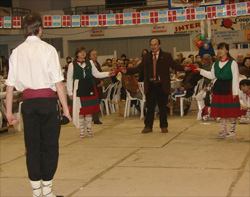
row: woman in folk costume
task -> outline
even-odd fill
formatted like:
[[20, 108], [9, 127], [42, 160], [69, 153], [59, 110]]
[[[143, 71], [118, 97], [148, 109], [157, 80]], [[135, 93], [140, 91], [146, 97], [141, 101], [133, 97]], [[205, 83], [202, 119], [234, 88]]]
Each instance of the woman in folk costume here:
[[70, 100], [73, 101], [73, 122], [77, 128], [80, 128], [80, 136], [81, 138], [85, 137], [84, 126], [84, 118], [86, 123], [87, 129], [87, 133], [89, 137], [93, 136], [91, 129], [92, 118], [92, 114], [99, 112], [100, 108], [98, 95], [95, 83], [92, 79], [92, 76], [99, 78], [103, 78], [112, 76], [116, 73], [112, 72], [99, 72], [94, 64], [92, 60], [86, 60], [86, 49], [83, 47], [78, 47], [75, 52], [75, 57], [73, 62], [69, 64], [67, 76], [67, 89]]
[[[238, 66], [235, 60], [230, 56], [229, 51], [229, 45], [225, 43], [220, 43], [217, 48], [218, 52], [219, 60], [216, 60], [212, 67], [211, 72], [200, 69], [196, 70], [200, 70], [200, 74], [208, 78], [212, 79], [216, 79], [213, 89], [212, 93], [211, 112], [210, 117], [220, 117], [221, 127], [222, 125], [222, 131], [217, 135], [220, 137], [231, 137], [235, 136], [235, 132], [236, 118], [240, 117], [240, 113], [239, 90], [239, 73]], [[230, 122], [230, 130], [231, 131], [227, 132], [227, 118]]]

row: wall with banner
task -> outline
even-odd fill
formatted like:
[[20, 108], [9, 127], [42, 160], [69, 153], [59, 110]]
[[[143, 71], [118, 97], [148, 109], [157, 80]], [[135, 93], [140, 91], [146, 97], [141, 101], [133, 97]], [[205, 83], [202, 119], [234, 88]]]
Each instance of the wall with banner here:
[[[128, 37], [159, 36], [177, 34], [190, 34], [190, 43], [184, 43], [189, 46], [191, 51], [196, 49], [195, 42], [200, 33], [200, 20], [211, 20], [211, 24], [213, 40], [213, 44], [224, 41], [234, 45], [241, 44], [245, 42], [249, 42], [250, 37], [249, 33], [250, 25], [249, 17], [250, 11], [250, 1], [241, 3], [205, 7], [190, 8], [174, 10], [150, 11], [144, 12], [108, 14], [92, 15], [44, 15], [43, 18], [44, 31], [43, 38], [55, 38], [62, 37], [63, 39], [64, 57], [69, 54], [69, 50], [68, 42], [80, 40], [106, 39]], [[22, 25], [22, 17], [15, 17], [5, 16], [0, 18], [0, 35], [19, 35], [23, 33], [21, 29]]]

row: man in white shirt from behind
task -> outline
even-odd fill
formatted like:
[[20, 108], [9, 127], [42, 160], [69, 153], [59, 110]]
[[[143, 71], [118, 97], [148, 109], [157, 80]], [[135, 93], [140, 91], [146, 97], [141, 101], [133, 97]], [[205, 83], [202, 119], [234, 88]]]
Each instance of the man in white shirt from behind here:
[[[12, 113], [13, 90], [15, 86], [16, 90], [23, 91], [23, 98], [22, 111], [24, 127], [24, 131], [26, 154], [26, 160], [29, 177], [33, 191], [33, 197], [56, 197], [52, 191], [52, 180], [57, 168], [59, 153], [58, 154], [59, 145], [58, 143], [61, 125], [60, 114], [55, 92], [57, 91], [63, 110], [64, 116], [71, 120], [68, 107], [61, 69], [59, 62], [58, 55], [54, 47], [42, 41], [40, 38], [42, 34], [42, 20], [39, 14], [33, 13], [25, 16], [23, 20], [23, 26], [27, 39], [15, 49], [13, 51], [10, 57], [9, 64], [9, 75], [6, 81], [7, 88], [6, 103], [7, 117], [9, 124], [13, 125], [19, 121]], [[41, 180], [43, 184], [43, 189], [41, 189]]]

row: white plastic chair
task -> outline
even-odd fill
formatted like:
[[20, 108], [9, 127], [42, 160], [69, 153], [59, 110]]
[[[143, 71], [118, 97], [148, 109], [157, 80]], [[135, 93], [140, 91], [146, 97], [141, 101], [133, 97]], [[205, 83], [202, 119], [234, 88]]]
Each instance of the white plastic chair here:
[[[141, 101], [137, 98], [135, 98], [131, 97], [130, 93], [126, 90], [126, 100], [124, 113], [124, 117], [129, 117], [130, 113], [130, 109], [131, 103], [132, 100]], [[133, 112], [132, 110], [133, 113], [131, 114], [134, 114], [135, 108], [133, 105]]]
[[[111, 113], [114, 113], [116, 111], [116, 107], [115, 106], [119, 104], [117, 103], [116, 105], [116, 97], [118, 86], [119, 81], [118, 83], [117, 81], [111, 89], [112, 95], [112, 101], [110, 98], [109, 103], [111, 109]], [[112, 91], [113, 89], [113, 93]]]
[[[142, 83], [143, 84], [139, 84], [139, 89], [142, 95], [142, 99], [135, 98], [131, 97], [130, 93], [126, 90], [126, 100], [124, 113], [124, 117], [129, 117], [130, 113], [130, 109], [131, 103], [132, 100], [136, 100], [136, 101], [140, 102], [140, 110], [141, 108], [140, 120], [143, 119], [144, 115], [144, 104], [146, 100], [145, 98], [144, 91], [144, 84]], [[136, 110], [134, 105], [133, 104], [132, 115], [133, 115], [137, 113], [137, 110]]]
[[144, 117], [144, 105], [146, 101], [146, 98], [144, 92], [144, 82], [138, 82], [139, 88], [142, 95], [142, 100], [140, 100], [140, 104], [141, 112], [140, 119], [141, 121]]
[[[102, 107], [102, 102], [104, 103], [107, 115], [109, 115], [109, 103], [111, 91], [115, 84], [111, 84], [105, 89], [103, 86], [103, 93], [107, 92], [107, 97], [101, 100], [102, 101], [100, 106], [101, 107]], [[102, 110], [101, 108], [101, 111], [101, 112], [103, 116]]]
[[119, 81], [115, 83], [117, 83], [117, 85], [116, 90], [114, 95], [113, 93], [113, 101], [112, 99], [115, 109], [115, 110], [119, 110], [119, 107], [118, 102], [120, 101], [121, 97], [121, 86]]
[[174, 97], [179, 97], [180, 99], [180, 115], [181, 117], [184, 116], [184, 111], [183, 107], [184, 103], [184, 95], [185, 97], [186, 91], [184, 91], [185, 94], [183, 95], [177, 95]]

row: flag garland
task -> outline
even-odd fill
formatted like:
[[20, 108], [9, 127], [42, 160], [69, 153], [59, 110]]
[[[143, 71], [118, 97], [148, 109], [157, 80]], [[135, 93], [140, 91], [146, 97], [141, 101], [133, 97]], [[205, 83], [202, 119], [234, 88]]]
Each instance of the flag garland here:
[[43, 18], [43, 25], [45, 28], [49, 28], [52, 27], [52, 16], [50, 15], [45, 15]]
[[71, 20], [72, 18], [72, 23], [71, 21], [72, 27], [80, 27], [80, 15], [72, 15]]
[[[43, 16], [43, 28], [76, 27], [82, 27], [105, 26], [132, 25], [164, 23], [173, 22], [180, 22], [198, 20], [218, 18], [231, 17], [249, 15], [250, 13], [250, 1], [247, 2], [243, 2], [232, 4], [227, 4], [210, 6], [204, 7], [190, 8], [171, 10], [152, 11], [148, 11], [129, 13], [104, 14], [84, 15], [47, 15]], [[12, 16], [0, 16], [0, 28], [11, 28], [20, 29], [22, 25], [22, 18], [19, 16], [10, 17]]]
[[14, 16], [13, 19], [13, 28], [21, 28], [21, 17], [19, 16]]
[[158, 23], [159, 21], [159, 12], [155, 11], [154, 12], [150, 12], [150, 22], [153, 23]]
[[63, 15], [62, 18], [62, 27], [71, 27], [71, 15]]
[[52, 18], [52, 26], [55, 27], [61, 27], [61, 16], [59, 15], [53, 15]]

